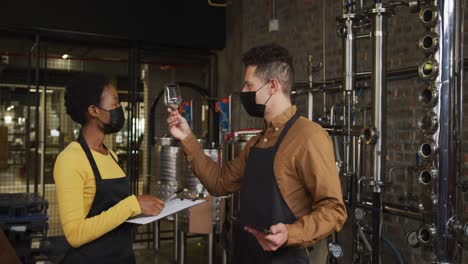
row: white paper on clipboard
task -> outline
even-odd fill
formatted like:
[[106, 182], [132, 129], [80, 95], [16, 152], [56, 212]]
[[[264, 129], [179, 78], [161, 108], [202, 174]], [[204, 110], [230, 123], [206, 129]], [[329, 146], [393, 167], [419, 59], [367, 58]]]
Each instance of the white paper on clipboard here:
[[181, 199], [178, 198], [173, 200], [166, 203], [165, 206], [159, 215], [153, 216], [146, 216], [148, 215], [139, 216], [126, 220], [127, 223], [142, 224], [147, 224], [156, 221], [183, 210], [202, 203], [206, 202], [208, 200], [203, 200]]

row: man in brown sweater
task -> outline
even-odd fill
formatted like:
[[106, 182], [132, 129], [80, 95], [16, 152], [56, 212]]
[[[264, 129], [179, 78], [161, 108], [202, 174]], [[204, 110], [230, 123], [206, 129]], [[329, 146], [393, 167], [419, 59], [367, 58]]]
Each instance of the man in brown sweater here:
[[235, 225], [238, 236], [236, 258], [238, 263], [309, 263], [308, 248], [334, 231], [340, 231], [347, 217], [333, 151], [332, 143], [328, 135], [320, 125], [298, 115], [296, 107], [291, 104], [290, 94], [294, 78], [294, 71], [291, 57], [286, 49], [275, 44], [253, 47], [243, 55], [243, 62], [246, 68], [241, 97], [241, 101], [246, 111], [251, 115], [265, 120], [265, 127], [261, 134], [251, 139], [238, 158], [220, 167], [207, 156], [203, 152], [185, 119], [176, 112], [168, 109], [168, 124], [170, 133], [179, 140], [193, 171], [211, 194], [216, 196], [240, 191], [240, 207], [239, 218]]

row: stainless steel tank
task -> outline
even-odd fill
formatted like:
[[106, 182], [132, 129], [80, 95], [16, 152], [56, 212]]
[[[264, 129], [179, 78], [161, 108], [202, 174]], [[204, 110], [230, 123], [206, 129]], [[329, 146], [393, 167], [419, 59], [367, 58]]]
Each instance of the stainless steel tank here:
[[[220, 213], [220, 201], [222, 198], [209, 196], [208, 192], [192, 171], [189, 163], [184, 158], [183, 173], [183, 183], [184, 191], [182, 195], [185, 198], [206, 198], [210, 201], [202, 205], [196, 207], [189, 210], [185, 210], [179, 213], [179, 228], [183, 231], [189, 233], [197, 233], [208, 234], [212, 232], [214, 227], [219, 226]], [[217, 163], [219, 162], [219, 150], [213, 146], [207, 147], [203, 140], [197, 140], [201, 145], [206, 155], [208, 156]]]
[[[185, 187], [184, 193], [187, 198], [201, 197], [205, 197], [208, 193], [201, 182], [199, 180], [194, 174], [191, 168], [189, 163], [184, 159], [184, 168], [183, 176], [184, 174], [183, 184], [184, 189]], [[203, 139], [198, 139], [199, 144], [203, 147], [204, 153], [208, 156], [214, 161], [218, 163], [219, 157], [219, 150], [213, 146], [207, 147]]]
[[152, 174], [154, 184], [150, 185], [150, 192], [164, 200], [168, 199], [181, 185], [182, 161], [183, 155], [183, 151], [179, 148], [177, 143], [174, 138], [166, 137], [156, 138], [156, 143], [153, 150], [154, 153]]

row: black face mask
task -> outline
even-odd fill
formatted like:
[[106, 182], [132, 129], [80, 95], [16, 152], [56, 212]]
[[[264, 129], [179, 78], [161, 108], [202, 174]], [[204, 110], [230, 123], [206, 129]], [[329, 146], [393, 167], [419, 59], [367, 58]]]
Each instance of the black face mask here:
[[120, 106], [114, 109], [108, 110], [102, 108], [98, 106], [96, 106], [102, 110], [109, 112], [110, 116], [110, 123], [106, 124], [100, 120], [103, 124], [104, 130], [104, 134], [109, 134], [116, 133], [121, 130], [124, 125], [125, 119], [125, 118], [122, 106]]
[[272, 95], [268, 98], [264, 104], [257, 104], [256, 101], [256, 93], [266, 85], [270, 82], [268, 80], [267, 82], [260, 87], [260, 88], [255, 91], [251, 92], [241, 92], [240, 96], [242, 105], [249, 115], [255, 117], [264, 117], [265, 110], [266, 108], [266, 104], [270, 99]]

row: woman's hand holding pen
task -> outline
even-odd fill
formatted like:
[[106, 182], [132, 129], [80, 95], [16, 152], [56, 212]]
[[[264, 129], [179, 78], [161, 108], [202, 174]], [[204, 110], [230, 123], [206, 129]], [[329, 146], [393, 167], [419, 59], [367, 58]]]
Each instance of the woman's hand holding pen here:
[[169, 130], [173, 137], [177, 139], [182, 140], [186, 138], [191, 132], [190, 126], [188, 124], [185, 118], [184, 118], [179, 114], [177, 110], [173, 110], [170, 108], [167, 109], [168, 112], [168, 116], [167, 121]]
[[158, 198], [150, 195], [138, 195], [136, 197], [140, 206], [142, 214], [149, 215], [157, 215], [161, 212], [164, 207], [164, 202]]

